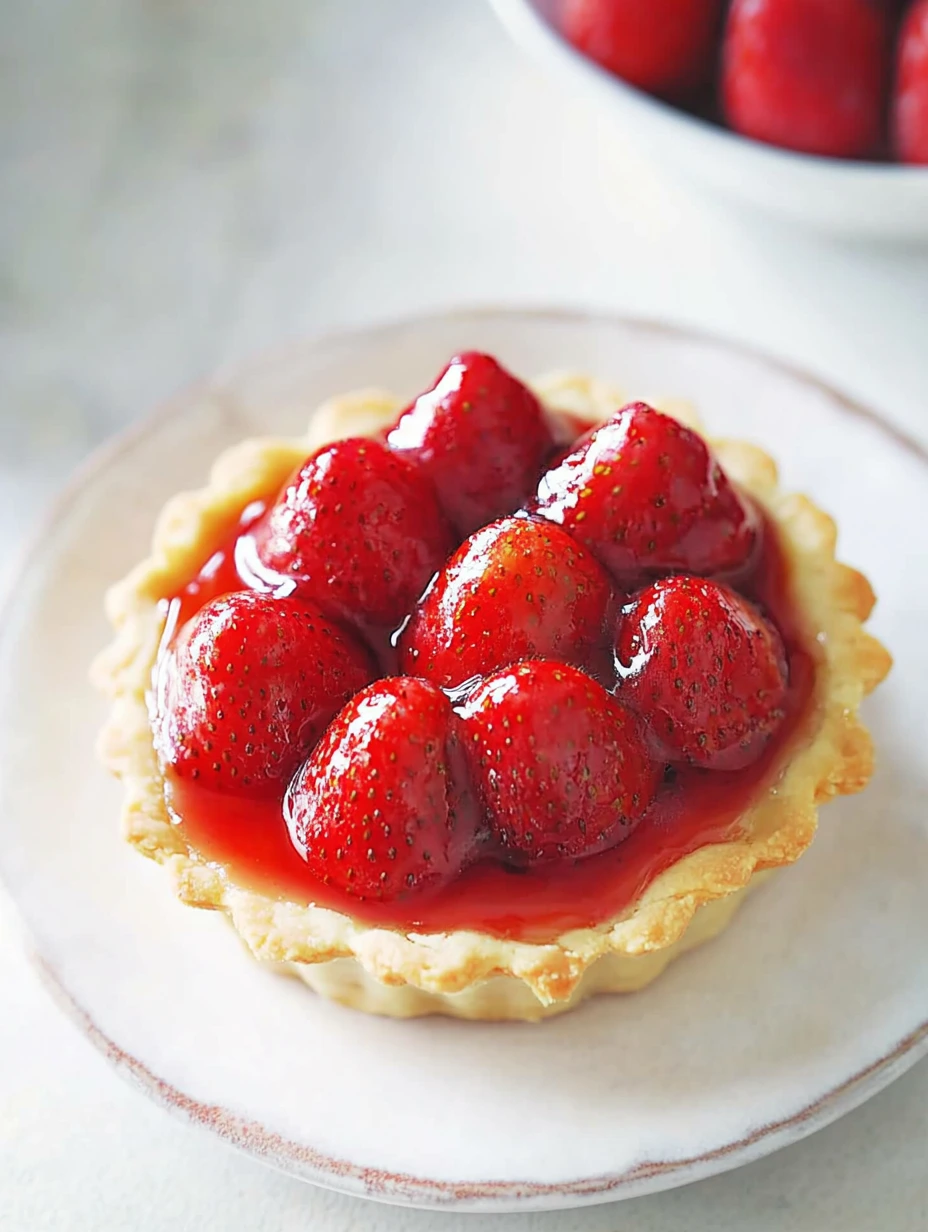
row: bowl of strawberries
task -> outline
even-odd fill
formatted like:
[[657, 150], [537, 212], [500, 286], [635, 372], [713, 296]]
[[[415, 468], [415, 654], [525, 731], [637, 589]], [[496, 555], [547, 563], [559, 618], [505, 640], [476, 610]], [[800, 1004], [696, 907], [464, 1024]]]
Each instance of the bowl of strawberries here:
[[513, 37], [566, 86], [615, 118], [629, 139], [660, 160], [727, 196], [788, 220], [839, 233], [891, 238], [928, 237], [928, 0], [491, 0]]

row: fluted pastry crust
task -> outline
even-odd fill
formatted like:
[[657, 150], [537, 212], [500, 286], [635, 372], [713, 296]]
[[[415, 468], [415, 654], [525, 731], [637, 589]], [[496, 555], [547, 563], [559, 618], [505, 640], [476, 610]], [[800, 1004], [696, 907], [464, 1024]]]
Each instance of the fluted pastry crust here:
[[[742, 838], [703, 847], [663, 871], [623, 913], [594, 927], [568, 931], [544, 944], [503, 939], [476, 931], [422, 934], [368, 925], [335, 910], [273, 899], [240, 886], [189, 850], [167, 810], [163, 776], [155, 754], [146, 699], [164, 627], [158, 600], [181, 589], [222, 541], [232, 518], [251, 501], [277, 489], [310, 452], [332, 439], [376, 431], [398, 413], [398, 400], [380, 391], [364, 391], [329, 401], [314, 415], [304, 438], [247, 440], [218, 458], [205, 488], [173, 497], [157, 521], [150, 555], [107, 593], [106, 608], [117, 635], [93, 665], [93, 680], [113, 701], [99, 740], [100, 756], [124, 783], [123, 828], [129, 843], [165, 866], [183, 903], [224, 911], [255, 957], [298, 974], [322, 994], [372, 1012], [404, 1016], [438, 1012], [473, 1018], [536, 1018], [570, 1008], [590, 992], [631, 991], [651, 981], [678, 954], [722, 930], [759, 874], [796, 861], [815, 836], [818, 805], [837, 794], [861, 791], [872, 773], [872, 742], [857, 713], [861, 700], [884, 678], [892, 662], [886, 650], [862, 628], [875, 600], [862, 574], [835, 560], [836, 524], [805, 496], [781, 492], [773, 459], [753, 445], [728, 439], [711, 442], [727, 474], [759, 503], [776, 525], [790, 569], [796, 605], [822, 654], [816, 681], [818, 723], [778, 777], [741, 818]], [[547, 376], [533, 386], [549, 407], [601, 419], [624, 401], [616, 389], [570, 373]], [[656, 404], [699, 430], [698, 420], [688, 405], [659, 399]]]

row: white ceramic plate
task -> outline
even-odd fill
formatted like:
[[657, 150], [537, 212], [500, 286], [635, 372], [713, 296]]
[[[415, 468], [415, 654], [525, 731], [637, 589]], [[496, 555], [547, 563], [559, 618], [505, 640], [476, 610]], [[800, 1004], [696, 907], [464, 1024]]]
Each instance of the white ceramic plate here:
[[[72, 1014], [110, 1058], [159, 1102], [253, 1154], [305, 1179], [345, 1191], [407, 1204], [502, 1210], [563, 1207], [613, 1199], [683, 1183], [746, 1162], [815, 1130], [874, 1093], [928, 1051], [928, 766], [923, 747], [928, 683], [928, 600], [923, 537], [928, 518], [928, 460], [881, 424], [813, 381], [720, 343], [647, 325], [576, 315], [488, 311], [414, 321], [301, 346], [184, 395], [138, 430], [99, 455], [67, 493], [34, 543], [12, 594], [0, 642], [0, 854], [3, 876], [25, 919], [37, 959]], [[245, 955], [220, 917], [183, 908], [171, 901], [163, 873], [125, 847], [116, 833], [120, 790], [95, 763], [92, 744], [105, 709], [86, 684], [87, 663], [108, 637], [100, 606], [103, 589], [144, 553], [155, 513], [174, 490], [199, 483], [217, 452], [248, 433], [297, 431], [320, 399], [353, 387], [377, 383], [410, 395], [430, 381], [453, 350], [468, 347], [490, 349], [522, 374], [566, 365], [616, 379], [633, 395], [682, 394], [698, 402], [714, 432], [753, 437], [779, 456], [786, 484], [809, 491], [840, 519], [842, 555], [868, 572], [882, 598], [873, 627], [897, 654], [897, 668], [866, 710], [879, 745], [879, 772], [865, 795], [829, 806], [811, 852], [752, 899], [727, 935], [681, 962], [644, 994], [602, 999], [542, 1026], [377, 1020], [318, 1000], [304, 987], [264, 971]]]

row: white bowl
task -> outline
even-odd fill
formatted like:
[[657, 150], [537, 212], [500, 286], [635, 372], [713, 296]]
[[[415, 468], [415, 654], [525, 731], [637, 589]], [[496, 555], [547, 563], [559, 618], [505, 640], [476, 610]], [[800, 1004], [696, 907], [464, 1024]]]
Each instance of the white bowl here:
[[928, 237], [928, 168], [838, 160], [785, 151], [750, 140], [681, 111], [630, 86], [575, 50], [558, 32], [553, 19], [559, 0], [491, 0], [492, 6], [515, 40], [568, 88], [588, 98], [592, 104], [613, 115], [629, 139], [662, 162], [732, 198], [788, 220], [840, 234], [892, 239]]

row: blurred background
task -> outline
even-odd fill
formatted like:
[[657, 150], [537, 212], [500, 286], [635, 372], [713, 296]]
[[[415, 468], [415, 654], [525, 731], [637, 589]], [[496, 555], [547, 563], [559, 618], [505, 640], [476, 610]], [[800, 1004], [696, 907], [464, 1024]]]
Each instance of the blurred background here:
[[[8, 580], [23, 537], [58, 487], [92, 449], [195, 378], [304, 334], [465, 303], [567, 305], [653, 317], [724, 334], [803, 366], [877, 409], [904, 431], [928, 443], [928, 246], [892, 239], [867, 241], [779, 221], [692, 183], [670, 164], [653, 163], [615, 115], [551, 77], [521, 52], [482, 0], [5, 0], [0, 74], [0, 585]], [[316, 1198], [165, 1119], [122, 1086], [47, 1002], [14, 942], [13, 919], [4, 907], [0, 925], [0, 1228], [123, 1227], [146, 1211], [144, 1227], [307, 1227]], [[925, 1158], [925, 1065], [906, 1084], [809, 1142], [733, 1176], [627, 1208], [628, 1227], [679, 1227], [700, 1208], [722, 1229], [737, 1185], [756, 1184], [763, 1228], [778, 1226], [779, 1212], [841, 1192], [847, 1211], [873, 1211], [876, 1228], [886, 1194], [914, 1181]], [[429, 1216], [388, 1216], [344, 1199], [325, 1198], [334, 1227], [428, 1227]], [[242, 1196], [253, 1222], [208, 1222], [219, 1192]], [[546, 1219], [522, 1226], [611, 1229], [619, 1221], [595, 1210], [562, 1225]], [[181, 1180], [158, 1210], [149, 1161]], [[866, 1171], [876, 1137], [887, 1149]]]
[[265, 0], [6, 0], [0, 83], [2, 178], [2, 314], [0, 506], [4, 526], [20, 532], [40, 503], [91, 447], [197, 376], [259, 349], [313, 331], [459, 302], [556, 303], [615, 309], [690, 323], [733, 336], [807, 366], [916, 429], [925, 410], [928, 250], [902, 245], [866, 245], [785, 226], [716, 199], [645, 159], [614, 116], [542, 73], [511, 41], [483, 0]]

